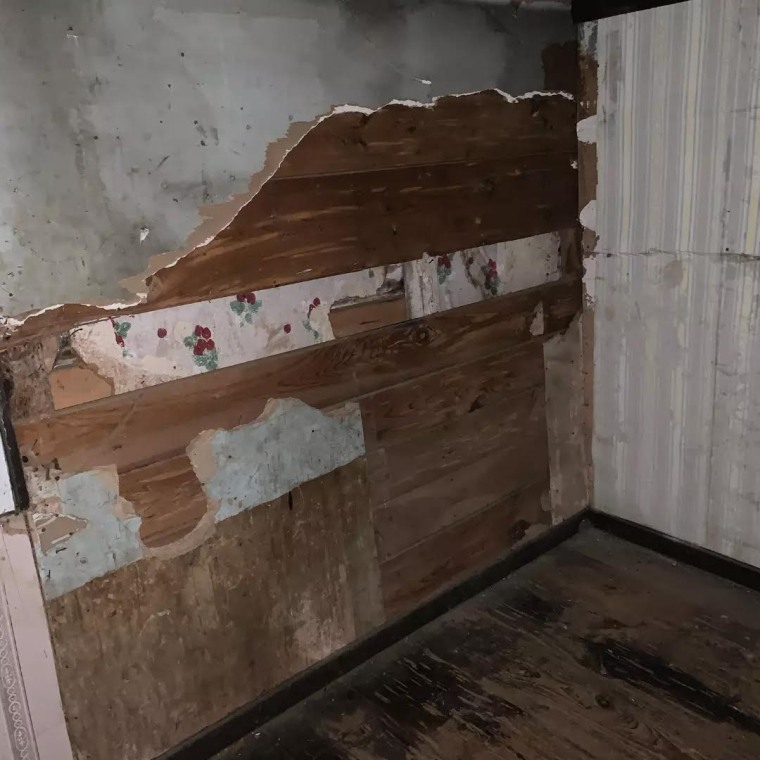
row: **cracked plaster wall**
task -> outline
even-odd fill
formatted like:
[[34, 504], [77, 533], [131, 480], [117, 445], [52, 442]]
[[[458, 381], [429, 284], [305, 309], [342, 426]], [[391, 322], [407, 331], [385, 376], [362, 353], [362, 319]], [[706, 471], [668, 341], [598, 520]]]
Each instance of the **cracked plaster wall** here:
[[11, 0], [0, 7], [2, 28], [13, 31], [0, 41], [0, 68], [14, 74], [0, 79], [0, 310], [7, 316], [64, 302], [111, 302], [131, 298], [120, 281], [146, 271], [150, 256], [181, 248], [201, 220], [198, 209], [247, 191], [250, 177], [277, 164], [277, 144], [297, 121], [311, 123], [340, 103], [376, 107], [394, 98], [427, 101], [437, 95], [496, 87], [515, 95], [543, 87], [541, 50], [553, 43], [575, 38], [568, 12], [553, 4], [517, 5], [439, 2], [432, 0], [290, 0], [150, 1]]

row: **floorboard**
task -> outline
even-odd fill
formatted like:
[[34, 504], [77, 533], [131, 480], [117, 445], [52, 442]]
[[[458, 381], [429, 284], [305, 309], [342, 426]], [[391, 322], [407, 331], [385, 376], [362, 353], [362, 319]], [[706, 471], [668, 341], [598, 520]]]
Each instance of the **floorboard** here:
[[760, 756], [760, 594], [628, 543], [587, 526], [578, 535], [432, 623], [226, 750], [216, 760], [559, 760], [744, 760]]

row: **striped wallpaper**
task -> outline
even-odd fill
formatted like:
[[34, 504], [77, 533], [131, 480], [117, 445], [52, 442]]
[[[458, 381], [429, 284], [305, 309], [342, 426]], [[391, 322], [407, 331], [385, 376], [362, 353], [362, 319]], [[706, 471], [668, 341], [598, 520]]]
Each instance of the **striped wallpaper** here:
[[596, 131], [599, 165], [596, 224], [599, 237], [595, 265], [595, 433], [594, 438], [595, 504], [602, 509], [760, 566], [760, 339], [757, 334], [760, 287], [760, 0], [692, 0], [684, 3], [603, 20], [582, 30], [585, 39], [595, 46], [599, 65], [599, 104]]

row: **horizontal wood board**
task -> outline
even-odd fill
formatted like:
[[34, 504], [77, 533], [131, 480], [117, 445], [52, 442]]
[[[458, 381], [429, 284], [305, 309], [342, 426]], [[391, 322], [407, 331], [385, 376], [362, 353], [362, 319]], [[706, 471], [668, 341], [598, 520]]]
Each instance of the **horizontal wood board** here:
[[537, 307], [543, 306], [544, 337], [566, 329], [580, 308], [580, 283], [570, 276], [549, 284], [309, 348], [267, 358], [58, 411], [43, 418], [17, 422], [16, 433], [23, 454], [39, 465], [56, 461], [62, 470], [70, 472], [115, 464], [121, 472], [183, 451], [193, 438], [203, 430], [234, 427], [257, 419], [268, 398], [294, 396], [313, 406], [322, 408], [360, 397], [450, 366], [483, 358], [536, 339], [531, 330]]

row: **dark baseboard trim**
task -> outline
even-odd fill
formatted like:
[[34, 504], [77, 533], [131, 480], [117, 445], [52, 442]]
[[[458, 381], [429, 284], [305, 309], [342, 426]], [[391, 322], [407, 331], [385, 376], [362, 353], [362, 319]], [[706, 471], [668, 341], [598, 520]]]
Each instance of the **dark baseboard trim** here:
[[587, 515], [587, 521], [596, 528], [632, 543], [651, 550], [676, 561], [686, 564], [754, 590], [760, 591], [760, 569], [754, 567], [703, 548], [671, 537], [659, 531], [613, 516], [596, 511], [590, 511]]
[[592, 21], [602, 18], [675, 4], [687, 0], [572, 0], [572, 17], [575, 24]]
[[157, 760], [207, 760], [290, 708], [326, 687], [332, 682], [409, 635], [563, 542], [577, 533], [582, 522], [588, 515], [588, 509], [553, 527], [484, 570], [443, 592], [402, 617], [394, 620], [350, 645], [335, 655], [299, 674], [254, 702], [241, 708], [214, 725], [160, 756]]

